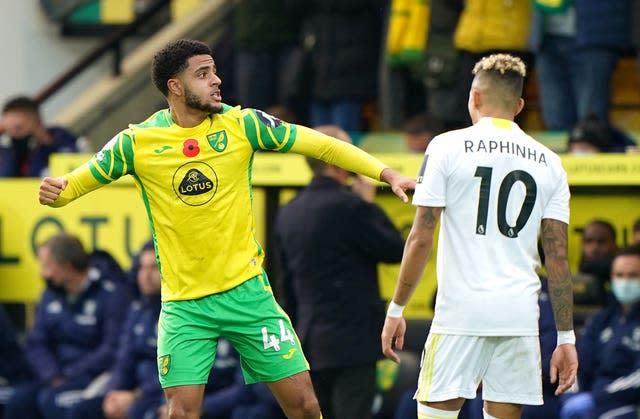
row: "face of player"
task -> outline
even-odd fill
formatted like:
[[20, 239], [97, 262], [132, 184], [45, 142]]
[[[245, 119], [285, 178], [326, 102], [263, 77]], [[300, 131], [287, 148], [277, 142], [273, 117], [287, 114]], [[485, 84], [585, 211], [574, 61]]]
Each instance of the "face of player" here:
[[612, 256], [615, 252], [617, 247], [608, 229], [601, 225], [597, 224], [591, 224], [586, 227], [583, 234], [582, 247], [583, 255], [583, 259], [588, 261], [600, 259]]
[[209, 113], [219, 113], [222, 109], [222, 102], [220, 86], [223, 83], [216, 73], [216, 68], [215, 63], [212, 57], [208, 55], [197, 55], [188, 59], [188, 66], [179, 77], [183, 85], [185, 104], [192, 109]]
[[158, 268], [154, 250], [146, 250], [141, 253], [139, 260], [139, 268], [137, 276], [137, 284], [142, 295], [155, 295], [160, 293], [161, 283], [161, 277]]

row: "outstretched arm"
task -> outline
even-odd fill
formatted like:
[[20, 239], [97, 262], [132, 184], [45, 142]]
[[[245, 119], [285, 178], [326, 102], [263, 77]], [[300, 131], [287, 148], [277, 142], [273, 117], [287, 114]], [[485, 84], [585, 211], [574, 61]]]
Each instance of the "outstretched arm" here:
[[386, 166], [381, 161], [355, 146], [326, 135], [312, 129], [297, 125], [295, 142], [289, 151], [325, 161], [327, 163], [338, 166], [348, 171], [364, 175], [373, 179], [382, 181], [389, 184], [393, 192], [404, 202], [409, 202], [405, 191], [415, 188], [415, 180], [405, 176]]
[[381, 337], [382, 341], [382, 351], [385, 356], [396, 362], [401, 361], [393, 349], [401, 350], [403, 348], [406, 325], [400, 309], [408, 303], [422, 276], [428, 259], [432, 251], [433, 239], [436, 227], [443, 209], [434, 207], [418, 207], [411, 230], [405, 244], [404, 252], [393, 298], [386, 317]]
[[558, 337], [558, 344], [552, 356], [550, 370], [551, 375], [550, 379], [553, 384], [559, 380], [556, 395], [561, 394], [567, 390], [575, 383], [578, 366], [578, 359], [575, 344], [575, 336], [573, 330], [573, 300], [572, 285], [567, 256], [568, 240], [567, 223], [552, 219], [543, 219], [541, 236], [542, 244], [545, 255], [545, 264], [548, 276], [549, 295], [552, 304]]

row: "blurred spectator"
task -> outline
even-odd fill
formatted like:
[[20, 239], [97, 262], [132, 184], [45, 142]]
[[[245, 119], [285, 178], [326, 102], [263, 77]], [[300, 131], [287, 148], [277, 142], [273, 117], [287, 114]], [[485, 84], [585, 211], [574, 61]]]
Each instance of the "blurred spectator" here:
[[77, 141], [75, 136], [65, 129], [60, 127], [46, 127], [40, 117], [38, 103], [27, 97], [21, 97], [12, 98], [4, 105], [0, 125], [0, 177], [19, 177], [23, 176], [40, 177], [45, 176], [48, 172], [49, 157], [52, 153], [61, 152], [78, 152]]
[[[380, 344], [380, 332], [384, 319], [384, 302], [380, 297], [377, 270], [378, 262], [395, 263], [400, 261], [403, 249], [403, 241], [399, 233], [382, 209], [372, 203], [375, 189], [354, 187], [356, 193], [345, 188], [350, 175], [347, 171], [314, 159], [307, 159], [314, 176], [309, 185], [279, 211], [275, 226], [277, 251], [282, 273], [282, 305], [292, 316], [292, 320], [310, 363], [312, 380], [324, 417], [337, 419], [352, 418], [365, 419], [370, 417], [375, 390], [376, 362], [381, 357]], [[334, 126], [315, 129], [350, 143], [349, 135]]]
[[42, 418], [61, 418], [66, 410], [81, 399], [83, 390], [110, 367], [114, 360], [122, 323], [126, 310], [127, 300], [122, 297], [119, 286], [103, 273], [89, 265], [89, 257], [77, 237], [59, 232], [38, 248], [38, 258], [40, 265], [40, 274], [47, 284], [36, 309], [34, 325], [27, 335], [25, 349], [27, 361], [36, 377], [34, 381], [18, 386], [6, 406], [5, 419]]
[[148, 242], [142, 249], [137, 258], [137, 286], [141, 296], [130, 305], [127, 319], [122, 330], [116, 362], [110, 370], [111, 375], [103, 394], [80, 402], [71, 408], [67, 419], [101, 418], [116, 419], [122, 418], [141, 419], [154, 417], [158, 408], [162, 405], [164, 398], [157, 376], [157, 325], [160, 309], [160, 293], [161, 279], [152, 242]]
[[561, 413], [562, 419], [586, 419], [591, 418], [624, 419], [636, 419], [640, 408], [640, 399], [637, 386], [630, 386], [618, 380], [629, 376], [640, 367], [640, 248], [634, 247], [620, 250], [612, 262], [611, 277], [612, 291], [615, 298], [606, 307], [591, 318], [577, 343], [580, 365], [578, 373], [578, 382], [579, 392], [564, 401]]
[[572, 129], [569, 135], [568, 146], [568, 152], [575, 154], [590, 154], [602, 152], [624, 152], [628, 146], [635, 146], [635, 142], [628, 136], [620, 130], [614, 127], [605, 120], [597, 118], [594, 114], [576, 124]]
[[404, 135], [407, 151], [411, 153], [424, 153], [430, 141], [437, 135], [445, 131], [443, 122], [438, 118], [430, 114], [424, 113], [411, 117], [404, 126]]
[[428, 111], [435, 113], [444, 120], [445, 126], [447, 130], [465, 127], [471, 125], [467, 106], [468, 102], [469, 92], [473, 78], [472, 70], [476, 62], [484, 56], [494, 53], [503, 52], [520, 57], [530, 69], [530, 55], [527, 51], [527, 39], [532, 11], [531, 0], [498, 1], [490, 0], [467, 0], [465, 4], [455, 29], [453, 41], [457, 52], [457, 66], [456, 83], [449, 87], [447, 93], [450, 97], [445, 103], [447, 108], [441, 109], [439, 104], [431, 102]]
[[[579, 121], [592, 114], [605, 121], [609, 121], [611, 81], [620, 53], [630, 48], [632, 0], [603, 1], [599, 0], [564, 0], [557, 2], [533, 1], [536, 5], [531, 28], [530, 47], [535, 54], [536, 70], [543, 122], [546, 130], [560, 130], [569, 131]], [[558, 3], [557, 7], [549, 6], [549, 3]]]
[[274, 105], [281, 105], [295, 109], [296, 113], [304, 107], [301, 89], [304, 65], [302, 50], [300, 43], [300, 21], [302, 13], [302, 3], [294, 0], [241, 0], [236, 7], [234, 17], [236, 53], [235, 66], [235, 89], [238, 102], [244, 106], [263, 110]]
[[17, 340], [16, 334], [4, 307], [0, 304], [0, 418], [3, 417], [4, 406], [12, 394], [16, 385], [31, 379], [31, 373], [24, 357], [23, 351]]
[[352, 0], [347, 2], [338, 0], [310, 0], [305, 3], [305, 14], [303, 20], [303, 41], [305, 50], [309, 57], [311, 76], [309, 81], [311, 85], [310, 98], [310, 124], [316, 126], [334, 124], [349, 132], [364, 129], [361, 122], [363, 106], [367, 101], [375, 100], [377, 95], [377, 72], [382, 29], [382, 11], [386, 0]]
[[[576, 304], [597, 305], [604, 305], [609, 298], [611, 262], [618, 248], [616, 243], [617, 235], [615, 229], [612, 224], [605, 220], [597, 219], [591, 221], [583, 228], [581, 246], [581, 257], [578, 268], [578, 272], [574, 277], [574, 297]], [[577, 318], [577, 323], [585, 320]]]
[[640, 246], [640, 218], [639, 218], [634, 222], [633, 227], [632, 244], [635, 246]]

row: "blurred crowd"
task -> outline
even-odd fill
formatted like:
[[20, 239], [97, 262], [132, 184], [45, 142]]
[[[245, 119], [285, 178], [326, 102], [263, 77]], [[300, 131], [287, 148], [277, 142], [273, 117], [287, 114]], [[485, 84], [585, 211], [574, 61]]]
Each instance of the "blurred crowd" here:
[[[218, 68], [224, 79], [223, 89], [225, 102], [272, 112], [286, 120], [312, 126], [335, 124], [352, 134], [357, 145], [360, 131], [401, 130], [417, 118], [428, 118], [431, 131], [437, 132], [470, 125], [467, 107], [472, 65], [481, 57], [496, 52], [506, 52], [522, 57], [532, 76], [544, 130], [567, 132], [566, 150], [578, 153], [603, 152], [622, 152], [635, 149], [636, 144], [632, 136], [610, 122], [612, 79], [619, 58], [636, 56], [640, 42], [640, 28], [632, 23], [640, 21], [640, 6], [637, 0], [600, 1], [596, 0], [517, 0], [502, 2], [483, 0], [354, 0], [347, 2], [335, 0], [241, 0], [235, 8], [232, 29], [214, 49]], [[62, 127], [49, 127], [39, 116], [38, 103], [26, 97], [5, 98], [0, 125], [0, 176], [40, 176], [46, 173], [47, 158], [52, 152], [86, 151], [88, 146]], [[407, 144], [406, 151], [415, 151], [416, 144]]]
[[[472, 66], [480, 57], [495, 52], [508, 52], [524, 59], [535, 78], [544, 129], [567, 132], [566, 151], [577, 154], [628, 151], [636, 145], [631, 135], [610, 122], [612, 76], [620, 57], [635, 54], [640, 42], [640, 0], [560, 0], [556, 1], [420, 0], [240, 0], [235, 11], [232, 47], [215, 59], [223, 77], [225, 102], [264, 110], [285, 120], [311, 126], [340, 127], [332, 135], [357, 143], [360, 132], [391, 129], [403, 132], [407, 152], [423, 154], [431, 138], [442, 132], [470, 125], [467, 106]], [[166, 418], [167, 414], [157, 376], [156, 343], [161, 281], [152, 241], [142, 248], [127, 273], [105, 252], [87, 252], [76, 237], [59, 233], [38, 247], [40, 274], [46, 285], [36, 310], [32, 328], [17, 334], [5, 313], [0, 309], [0, 418]], [[527, 418], [594, 418], [620, 408], [619, 418], [636, 418], [640, 401], [640, 219], [632, 225], [633, 237], [618, 237], [612, 224], [597, 215], [583, 228], [579, 268], [574, 283], [581, 375], [574, 393], [558, 398], [545, 387], [545, 410], [525, 412]], [[65, 128], [46, 125], [39, 114], [39, 103], [22, 95], [5, 101], [0, 122], [0, 177], [42, 177], [48, 173], [48, 158], [52, 153], [88, 151], [82, 140]], [[272, 419], [284, 417], [270, 391], [262, 384], [244, 385], [238, 356], [228, 342], [220, 341], [202, 411], [205, 418]], [[312, 305], [314, 297], [283, 279], [289, 297], [279, 302], [288, 307], [296, 326], [313, 338], [306, 348], [313, 364], [322, 365], [313, 383], [327, 392], [327, 401], [341, 369], [352, 368], [354, 355], [341, 354], [349, 361], [323, 360], [322, 330], [306, 330], [305, 313], [295, 302]], [[414, 378], [401, 382], [410, 372], [404, 371], [393, 396], [393, 408], [383, 405], [384, 392], [376, 379], [375, 362], [381, 355], [366, 355], [367, 370], [354, 372], [367, 379], [377, 419], [415, 419], [415, 404], [410, 403]], [[311, 186], [319, 189], [350, 184], [364, 202], [358, 208], [388, 221], [372, 203], [371, 186], [361, 185], [330, 167], [315, 167], [314, 174], [323, 178]], [[544, 286], [540, 298], [540, 335], [544, 367], [556, 340]], [[371, 249], [366, 272], [379, 261], [399, 261], [402, 244], [397, 232], [386, 231], [394, 249]], [[284, 242], [296, 239], [287, 230], [292, 218], [282, 215], [277, 226]], [[470, 403], [460, 417], [481, 418], [481, 408]], [[365, 240], [354, 236], [353, 252], [362, 255]], [[283, 249], [279, 249], [291, 269], [301, 269]], [[345, 327], [344, 339], [360, 335]], [[346, 285], [331, 275], [339, 292]], [[371, 291], [371, 300], [380, 304], [378, 292]], [[406, 363], [416, 368], [417, 354]], [[300, 242], [296, 249], [318, 243]], [[378, 283], [373, 273], [369, 285]]]

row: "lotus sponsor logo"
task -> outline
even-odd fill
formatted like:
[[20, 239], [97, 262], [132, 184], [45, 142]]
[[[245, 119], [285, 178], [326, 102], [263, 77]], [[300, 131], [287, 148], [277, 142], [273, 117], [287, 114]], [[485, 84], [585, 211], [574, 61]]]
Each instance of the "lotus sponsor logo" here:
[[203, 162], [188, 162], [178, 168], [174, 174], [173, 179], [173, 185], [174, 191], [180, 200], [190, 206], [200, 206], [210, 201], [216, 193], [218, 185], [218, 179], [215, 170], [210, 166]]

